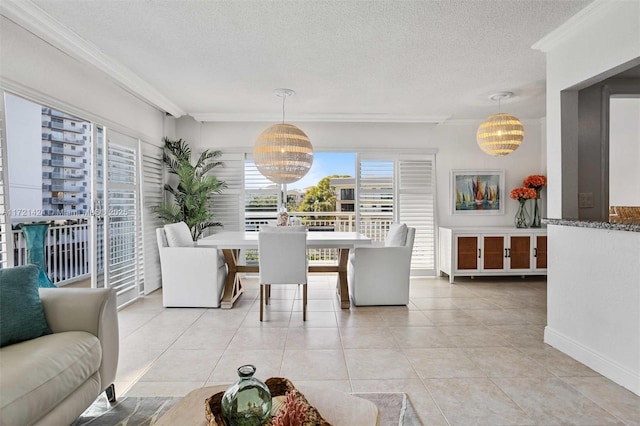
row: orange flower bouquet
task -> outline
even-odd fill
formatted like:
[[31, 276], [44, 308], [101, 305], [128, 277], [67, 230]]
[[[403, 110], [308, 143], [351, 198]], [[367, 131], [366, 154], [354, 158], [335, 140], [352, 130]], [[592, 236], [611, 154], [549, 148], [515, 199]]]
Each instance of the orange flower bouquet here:
[[522, 202], [526, 200], [536, 198], [536, 193], [535, 189], [526, 187], [519, 187], [512, 190], [510, 194], [510, 198], [517, 200]]
[[539, 199], [539, 195], [542, 188], [547, 185], [547, 180], [546, 176], [542, 175], [529, 175], [523, 182], [524, 186], [528, 188], [532, 188], [536, 190], [537, 196]]
[[534, 207], [533, 218], [530, 227], [535, 228], [540, 228], [541, 224], [540, 209], [538, 201], [540, 198], [540, 194], [543, 187], [547, 185], [547, 180], [546, 176], [542, 175], [529, 175], [523, 182], [524, 186], [535, 190], [536, 195], [534, 198]]
[[525, 228], [529, 226], [530, 217], [526, 209], [526, 201], [529, 199], [536, 199], [536, 190], [532, 188], [523, 187], [519, 187], [512, 190], [510, 194], [510, 198], [514, 199], [519, 201], [519, 208], [516, 214], [514, 221], [516, 228]]

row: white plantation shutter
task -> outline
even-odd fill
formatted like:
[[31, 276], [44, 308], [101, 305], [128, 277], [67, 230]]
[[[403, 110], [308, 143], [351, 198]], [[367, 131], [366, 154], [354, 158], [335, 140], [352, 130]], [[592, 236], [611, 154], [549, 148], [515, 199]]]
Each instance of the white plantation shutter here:
[[141, 248], [142, 232], [139, 225], [141, 220], [138, 180], [138, 140], [107, 129], [107, 145], [106, 202], [106, 234], [108, 266], [106, 272], [108, 286], [115, 289], [117, 293], [117, 305], [122, 306], [136, 299], [139, 294], [141, 278], [140, 269], [140, 264], [143, 260]]
[[398, 164], [398, 222], [407, 224], [407, 226], [416, 228], [416, 232], [412, 260], [412, 275], [435, 275], [435, 205], [434, 159], [432, 158], [418, 159], [399, 159]]
[[[244, 153], [224, 153], [216, 161], [223, 161], [223, 166], [213, 168], [210, 174], [214, 176], [219, 180], [225, 182], [227, 186], [221, 194], [214, 194], [211, 198], [212, 206], [211, 210], [214, 215], [213, 221], [222, 223], [224, 231], [238, 231], [243, 229], [242, 220], [242, 195], [244, 182], [243, 178], [244, 168]], [[217, 230], [213, 229], [205, 231], [205, 235], [209, 235]]]
[[140, 264], [140, 272], [142, 279], [142, 290], [146, 295], [159, 288], [161, 284], [160, 262], [156, 236], [156, 228], [163, 226], [162, 220], [153, 212], [153, 208], [163, 202], [163, 182], [164, 170], [162, 160], [163, 148], [146, 143], [141, 143], [141, 147], [142, 191], [143, 210], [142, 217], [143, 241], [143, 260]]
[[269, 180], [260, 173], [252, 159], [246, 159], [244, 163], [244, 203], [245, 231], [257, 231], [260, 225], [275, 219], [280, 202], [279, 198], [281, 194], [277, 185]]
[[4, 100], [4, 96], [0, 101], [0, 269], [13, 266], [13, 250], [12, 246], [9, 242], [12, 235], [9, 213], [8, 175], [6, 166], [7, 162], [6, 152], [6, 134]]
[[358, 231], [377, 241], [384, 241], [390, 224], [394, 222], [405, 223], [410, 227], [416, 227], [416, 232], [412, 260], [412, 275], [435, 275], [435, 163], [433, 155], [402, 155], [383, 153], [364, 153], [358, 155], [357, 190], [356, 212]]
[[358, 230], [376, 241], [384, 241], [389, 225], [394, 222], [394, 160], [387, 160], [361, 158], [358, 162], [357, 197], [356, 213]]

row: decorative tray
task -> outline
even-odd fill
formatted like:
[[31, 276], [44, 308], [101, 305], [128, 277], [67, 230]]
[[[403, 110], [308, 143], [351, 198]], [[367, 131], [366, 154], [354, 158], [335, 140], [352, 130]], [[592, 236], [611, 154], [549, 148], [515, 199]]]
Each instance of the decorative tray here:
[[[320, 414], [295, 387], [287, 378], [271, 377], [264, 382], [268, 388], [274, 401], [274, 407], [276, 404], [275, 398], [283, 397], [288, 393], [293, 393], [298, 401], [304, 406], [305, 420], [302, 426], [331, 426]], [[206, 419], [209, 426], [229, 426], [222, 416], [221, 402], [224, 392], [218, 392], [205, 400], [205, 405]], [[264, 425], [271, 426], [272, 422], [269, 419]]]

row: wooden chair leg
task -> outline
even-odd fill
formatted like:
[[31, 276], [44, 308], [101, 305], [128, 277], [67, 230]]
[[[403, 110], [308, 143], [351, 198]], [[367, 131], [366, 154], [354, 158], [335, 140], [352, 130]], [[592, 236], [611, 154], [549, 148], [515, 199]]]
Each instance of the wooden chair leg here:
[[306, 321], [307, 301], [307, 283], [303, 284], [303, 321]]
[[260, 285], [260, 320], [262, 323], [263, 319], [263, 285]]

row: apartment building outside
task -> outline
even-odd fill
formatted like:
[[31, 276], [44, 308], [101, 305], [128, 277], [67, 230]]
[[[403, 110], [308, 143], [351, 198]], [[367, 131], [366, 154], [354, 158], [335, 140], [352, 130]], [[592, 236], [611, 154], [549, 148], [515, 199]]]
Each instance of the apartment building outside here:
[[90, 204], [90, 167], [91, 123], [51, 108], [42, 107], [42, 208], [44, 216], [73, 215], [87, 214]]
[[355, 212], [355, 177], [351, 177], [347, 178], [330, 178], [330, 185], [336, 188], [336, 211], [341, 212]]

